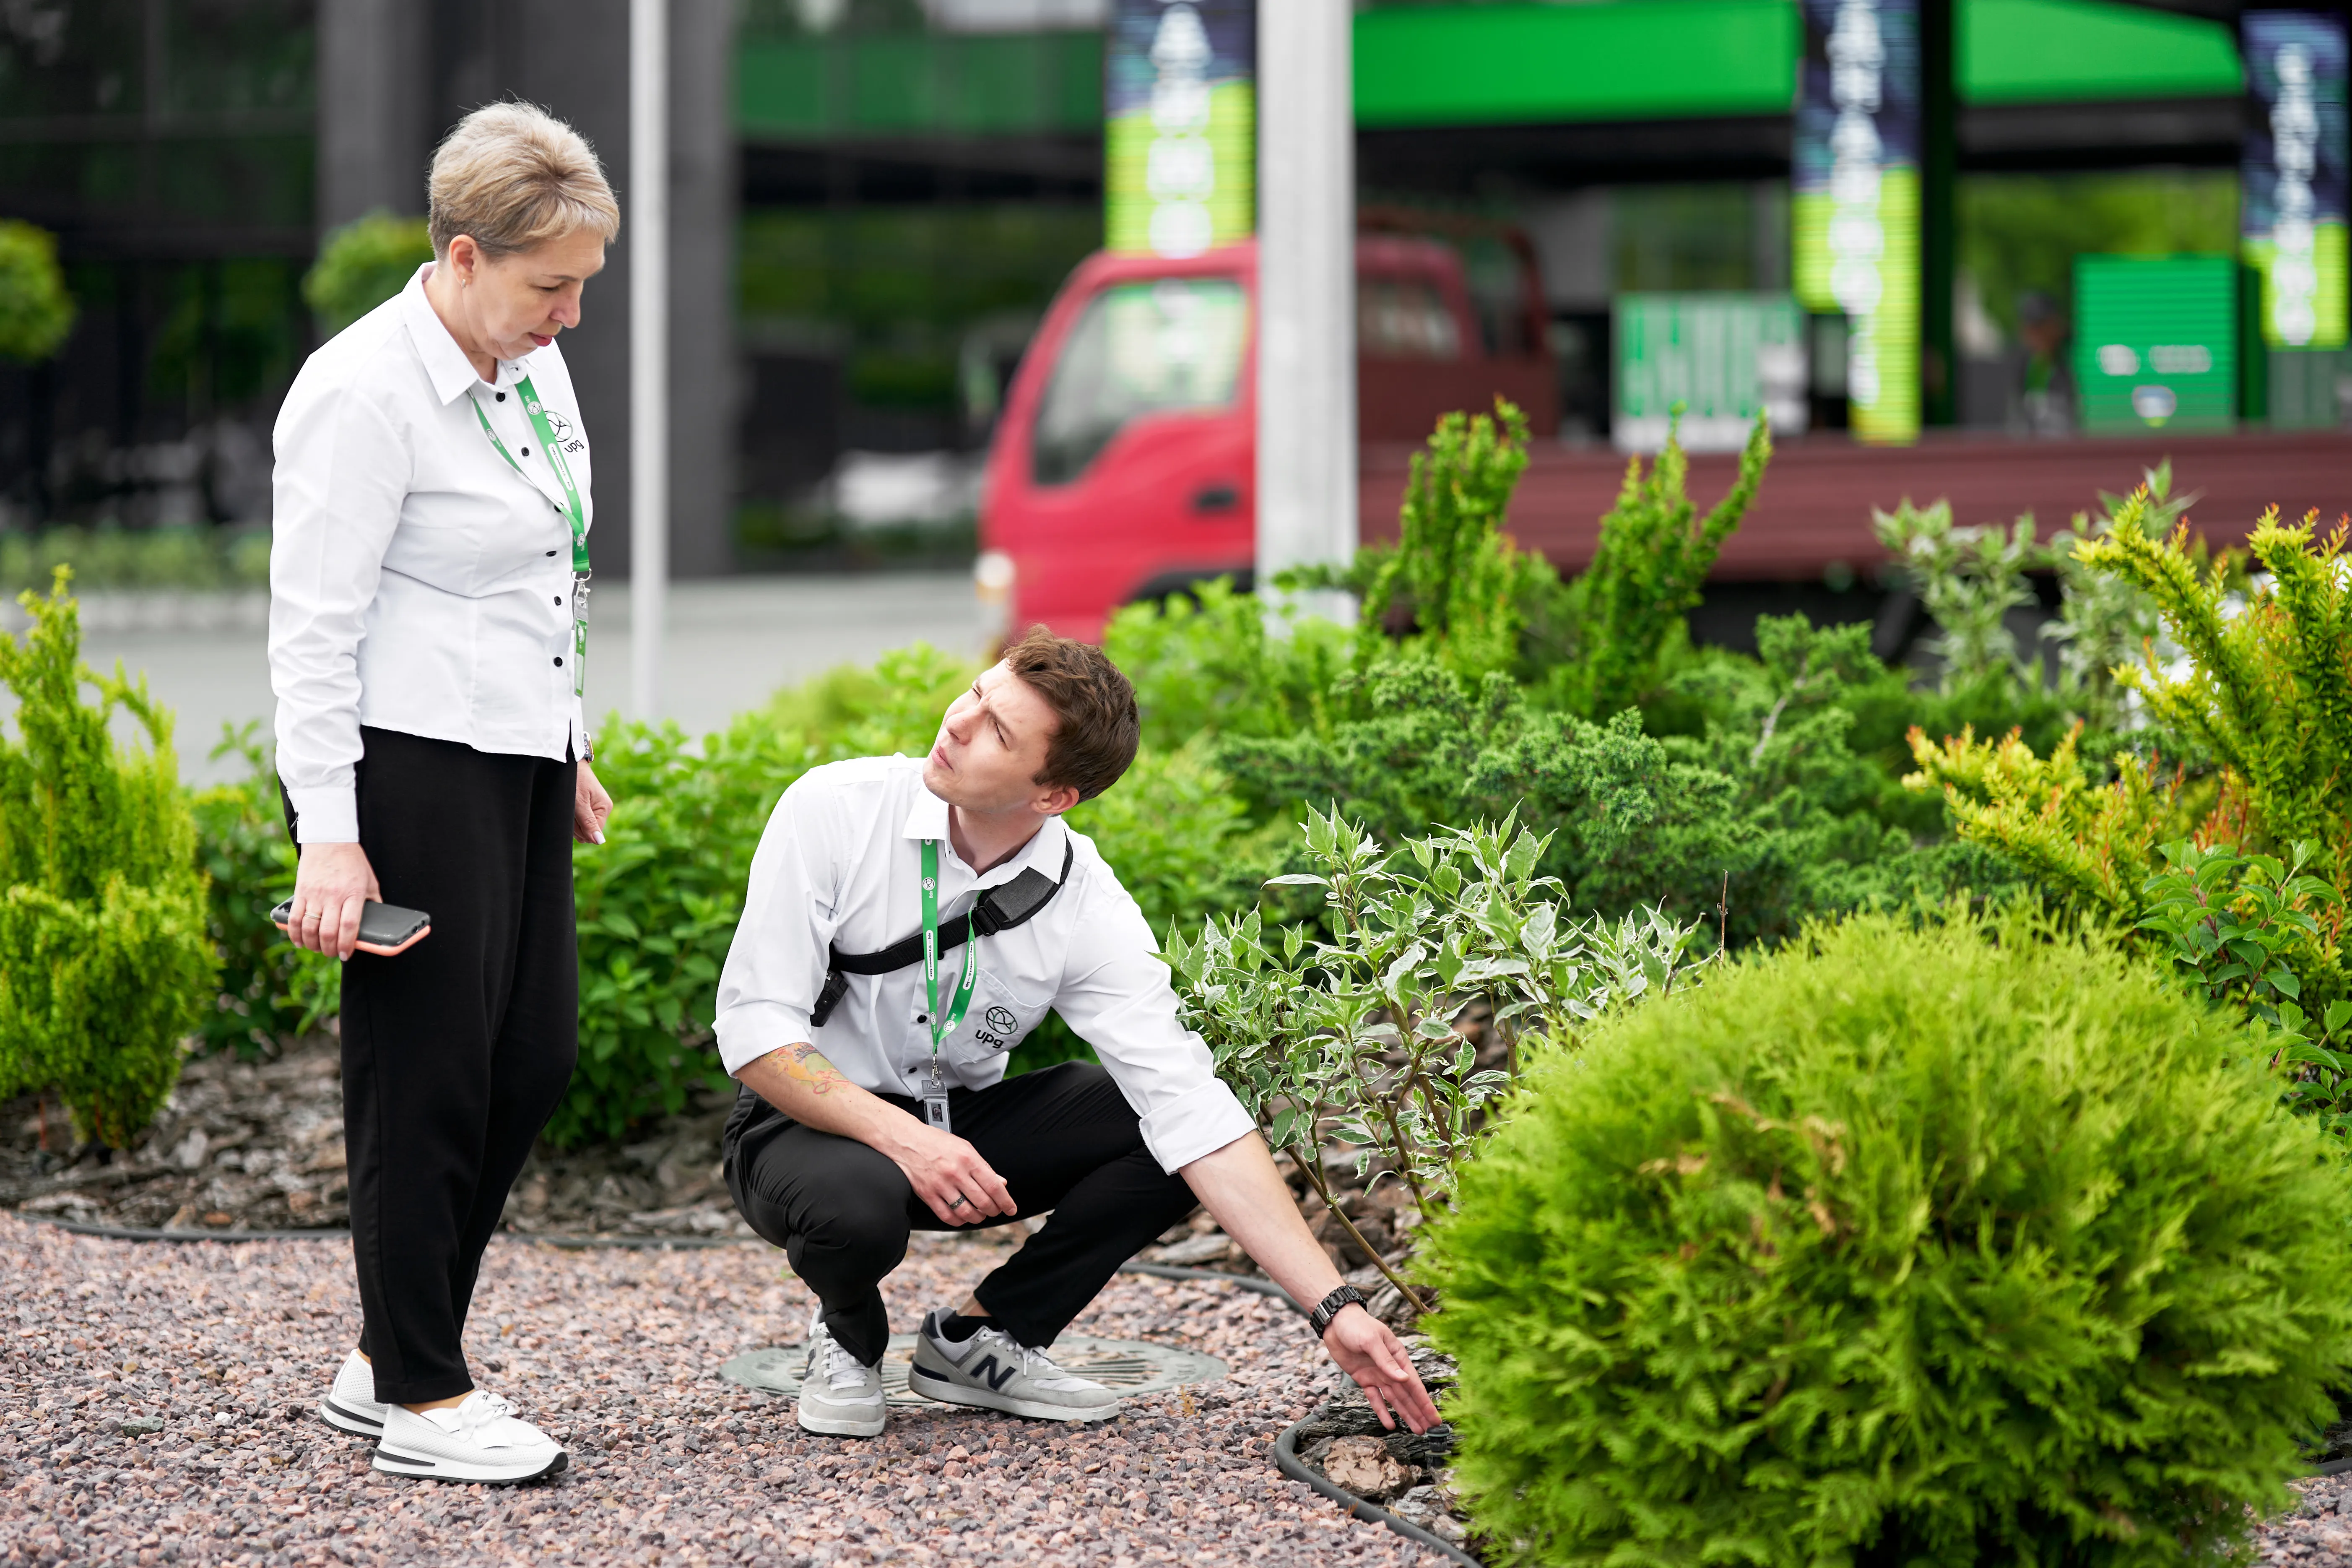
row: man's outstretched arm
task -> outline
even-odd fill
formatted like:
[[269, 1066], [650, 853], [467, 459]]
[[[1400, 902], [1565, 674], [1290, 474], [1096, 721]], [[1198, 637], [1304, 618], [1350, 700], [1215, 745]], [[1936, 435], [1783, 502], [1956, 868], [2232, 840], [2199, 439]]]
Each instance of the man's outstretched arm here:
[[[1254, 1131], [1181, 1167], [1181, 1173], [1213, 1218], [1296, 1300], [1310, 1308], [1344, 1282], [1310, 1232], [1259, 1134]], [[1335, 1316], [1323, 1339], [1331, 1357], [1362, 1387], [1384, 1426], [1391, 1426], [1391, 1410], [1416, 1433], [1438, 1423], [1439, 1415], [1401, 1343], [1388, 1328], [1360, 1307], [1351, 1305]]]
[[1016, 1209], [1004, 1183], [967, 1141], [938, 1130], [852, 1082], [811, 1045], [801, 1043], [780, 1048], [744, 1065], [734, 1076], [778, 1110], [802, 1125], [866, 1143], [898, 1164], [918, 1194], [945, 1225], [961, 1226], [992, 1215], [1012, 1216]]

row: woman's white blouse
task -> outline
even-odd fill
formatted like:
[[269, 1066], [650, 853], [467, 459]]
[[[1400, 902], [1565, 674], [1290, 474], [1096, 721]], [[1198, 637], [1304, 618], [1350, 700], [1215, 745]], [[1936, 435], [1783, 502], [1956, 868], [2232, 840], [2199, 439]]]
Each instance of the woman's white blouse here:
[[[398, 294], [312, 353], [292, 384], [276, 425], [269, 656], [277, 708], [278, 769], [295, 811], [299, 842], [357, 842], [353, 779], [363, 725], [460, 742], [479, 751], [560, 759], [589, 750], [583, 704], [574, 697], [570, 529], [559, 484], [513, 386], [528, 375], [541, 398], [590, 517], [591, 458], [572, 381], [554, 344], [499, 367], [496, 386], [484, 383], [425, 298], [428, 262]], [[495, 449], [476, 418], [478, 406], [530, 476], [520, 475]]]

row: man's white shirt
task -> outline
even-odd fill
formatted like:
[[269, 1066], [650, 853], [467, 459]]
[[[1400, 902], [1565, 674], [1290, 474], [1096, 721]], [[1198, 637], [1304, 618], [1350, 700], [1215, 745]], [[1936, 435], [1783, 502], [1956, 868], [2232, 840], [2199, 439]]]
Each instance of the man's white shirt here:
[[[1052, 1009], [1093, 1048], [1139, 1117], [1145, 1145], [1170, 1173], [1251, 1132], [1255, 1122], [1214, 1071], [1206, 1044], [1179, 1023], [1171, 976], [1142, 913], [1088, 838], [1052, 817], [1016, 857], [982, 875], [956, 854], [948, 832], [948, 806], [922, 784], [922, 760], [898, 757], [850, 760], [814, 769], [790, 786], [771, 816], [752, 864], [743, 914], [720, 977], [715, 1030], [730, 1073], [786, 1046], [809, 1043], [854, 1083], [871, 1091], [913, 1097], [921, 1094], [933, 1057], [921, 963], [882, 975], [846, 975], [847, 990], [821, 1028], [808, 1021], [827, 971], [830, 946], [850, 954], [877, 952], [920, 930], [920, 844], [939, 840], [940, 931], [954, 930], [982, 894], [1034, 868], [1049, 879], [1060, 879], [1066, 848], [1071, 852], [1067, 883], [1029, 922], [981, 939], [978, 982], [964, 1018], [939, 1047], [940, 1072], [948, 1086], [980, 1089], [1002, 1080], [1008, 1052]], [[961, 978], [961, 950], [941, 955], [940, 985], [944, 1005]]]
[[[353, 774], [363, 725], [463, 743], [481, 752], [561, 758], [587, 752], [588, 732], [574, 687], [570, 526], [560, 485], [514, 385], [528, 376], [549, 415], [589, 519], [592, 463], [570, 375], [554, 344], [499, 366], [497, 384], [484, 384], [425, 296], [425, 263], [403, 290], [313, 353], [295, 380], [275, 426], [269, 656], [277, 708], [278, 765], [305, 842], [357, 841]], [[478, 407], [525, 470], [518, 474], [484, 435]]]

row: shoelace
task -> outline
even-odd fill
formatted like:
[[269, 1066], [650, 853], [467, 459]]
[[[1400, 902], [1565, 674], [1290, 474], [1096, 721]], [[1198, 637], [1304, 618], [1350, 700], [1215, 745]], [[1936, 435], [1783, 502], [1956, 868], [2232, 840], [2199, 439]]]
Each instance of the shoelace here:
[[501, 1396], [484, 1391], [460, 1407], [460, 1420], [466, 1434], [472, 1436], [497, 1420], [512, 1415], [515, 1407]]
[[1001, 1345], [1017, 1356], [1024, 1373], [1034, 1377], [1070, 1377], [1074, 1375], [1058, 1367], [1045, 1350], [1023, 1345], [1003, 1331], [991, 1328], [980, 1331], [993, 1343]]
[[828, 1334], [822, 1338], [824, 1363], [823, 1373], [829, 1387], [838, 1389], [853, 1387], [862, 1382], [866, 1369]]

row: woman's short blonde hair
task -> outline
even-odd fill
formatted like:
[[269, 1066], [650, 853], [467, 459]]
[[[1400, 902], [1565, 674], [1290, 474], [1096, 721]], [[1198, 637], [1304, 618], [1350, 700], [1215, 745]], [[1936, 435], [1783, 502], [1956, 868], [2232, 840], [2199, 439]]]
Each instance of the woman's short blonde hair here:
[[460, 234], [468, 236], [492, 258], [520, 252], [585, 227], [612, 241], [620, 226], [620, 209], [592, 147], [574, 129], [533, 104], [509, 101], [485, 106], [466, 116], [442, 141], [432, 161], [428, 190], [428, 229], [436, 258], [446, 261], [450, 242]]

